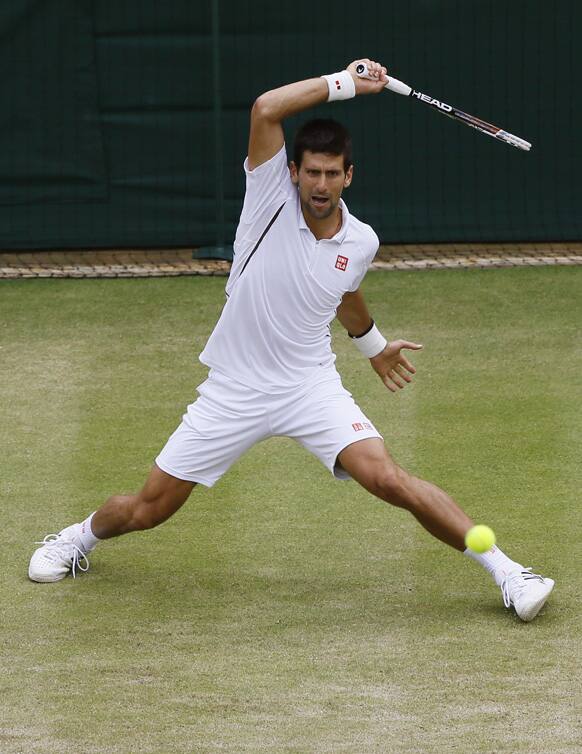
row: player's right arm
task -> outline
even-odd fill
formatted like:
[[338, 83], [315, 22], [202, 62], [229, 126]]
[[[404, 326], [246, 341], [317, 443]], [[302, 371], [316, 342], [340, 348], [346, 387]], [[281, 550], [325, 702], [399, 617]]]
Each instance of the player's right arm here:
[[[282, 123], [286, 118], [327, 101], [329, 94], [327, 81], [320, 77], [292, 83], [264, 93], [258, 97], [253, 106], [251, 116], [248, 156], [248, 168], [252, 170], [270, 159], [280, 150], [284, 143], [284, 136]], [[346, 70], [351, 74], [354, 81], [356, 95], [382, 92], [387, 79], [386, 69], [376, 62], [363, 58], [350, 64]], [[357, 62], [366, 62], [370, 75], [375, 76], [374, 80], [361, 78], [356, 75], [355, 69]]]

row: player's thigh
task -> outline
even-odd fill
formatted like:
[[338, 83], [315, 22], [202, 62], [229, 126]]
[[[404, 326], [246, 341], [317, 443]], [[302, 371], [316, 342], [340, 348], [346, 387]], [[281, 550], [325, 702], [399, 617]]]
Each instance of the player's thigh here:
[[167, 474], [186, 481], [200, 483], [208, 487], [213, 486], [218, 480], [243, 453], [270, 433], [263, 395], [237, 383], [222, 375], [213, 375], [198, 388], [199, 398], [189, 406], [181, 424], [172, 435], [156, 459], [156, 465]]

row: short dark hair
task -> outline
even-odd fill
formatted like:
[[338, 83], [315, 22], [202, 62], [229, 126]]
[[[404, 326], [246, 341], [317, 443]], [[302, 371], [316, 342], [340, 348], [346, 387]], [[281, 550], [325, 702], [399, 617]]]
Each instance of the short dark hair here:
[[326, 153], [344, 156], [344, 171], [346, 172], [352, 164], [352, 144], [351, 137], [348, 131], [343, 125], [332, 119], [314, 119], [305, 123], [298, 131], [295, 137], [293, 159], [298, 170], [300, 167], [303, 155], [306, 150], [316, 153]]

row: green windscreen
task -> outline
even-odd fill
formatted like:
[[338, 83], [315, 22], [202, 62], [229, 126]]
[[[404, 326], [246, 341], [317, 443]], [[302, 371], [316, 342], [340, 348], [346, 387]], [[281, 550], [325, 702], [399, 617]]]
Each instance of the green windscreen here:
[[[100, 202], [107, 199], [107, 176], [101, 119], [98, 103], [98, 88], [93, 48], [94, 44], [93, 19], [90, 0], [53, 0], [49, 3], [30, 0], [4, 0], [0, 5], [0, 203], [3, 227], [27, 216], [8, 206], [18, 204], [37, 206], [67, 202]], [[13, 233], [15, 240], [24, 230], [3, 228], [8, 243]], [[41, 215], [35, 220], [41, 227], [31, 232], [40, 239], [43, 235]]]
[[0, 102], [0, 249], [212, 246], [220, 236], [232, 242], [244, 191], [242, 164], [246, 152], [249, 111], [257, 95], [285, 83], [338, 70], [362, 55], [384, 62], [396, 77], [418, 89], [533, 142], [532, 152], [522, 152], [442, 116], [412, 99], [389, 93], [319, 107], [285, 122], [288, 143], [304, 118], [325, 114], [343, 121], [353, 133], [355, 176], [345, 198], [353, 214], [372, 224], [383, 242], [565, 241], [582, 238], [579, 123], [581, 114], [582, 70], [574, 47], [578, 29], [582, 28], [582, 4], [574, 2], [467, 0], [372, 1], [364, 6], [338, 0], [333, 5], [304, 2], [276, 4], [262, 0], [171, 0], [92, 0], [4, 0], [0, 6]]

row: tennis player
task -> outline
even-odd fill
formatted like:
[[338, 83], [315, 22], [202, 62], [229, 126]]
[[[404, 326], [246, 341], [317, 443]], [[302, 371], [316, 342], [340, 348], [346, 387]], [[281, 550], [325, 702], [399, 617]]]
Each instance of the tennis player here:
[[[287, 118], [321, 103], [381, 93], [387, 80], [385, 67], [365, 58], [372, 80], [359, 78], [355, 74], [356, 61], [338, 73], [293, 83], [262, 94], [252, 107], [248, 156], [245, 162], [246, 192], [234, 246], [234, 260], [226, 288], [227, 302], [199, 360], [209, 368], [208, 378], [198, 387], [199, 398], [187, 408], [182, 421], [158, 456], [143, 489], [138, 494], [113, 496], [85, 520], [46, 537], [30, 560], [29, 576], [33, 581], [50, 582], [89, 568], [87, 556], [101, 540], [158, 526], [182, 507], [197, 483], [211, 487], [248, 448], [270, 436], [291, 436], [319, 459], [337, 479], [354, 479], [369, 492], [387, 502], [410, 511], [429, 533], [461, 552], [465, 552], [464, 537], [473, 522], [445, 491], [408, 473], [392, 460], [377, 429], [342, 384], [331, 347], [330, 324], [336, 316], [389, 391], [396, 392], [410, 382], [415, 370], [406, 353], [423, 348], [420, 344], [399, 339], [388, 343], [371, 317], [359, 286], [380, 244], [372, 228], [351, 215], [341, 196], [354, 176], [349, 133], [333, 120], [311, 120], [298, 131], [291, 161], [288, 165], [282, 122]], [[481, 556], [465, 551], [489, 571], [502, 591], [505, 607], [513, 607], [522, 620], [530, 621], [539, 613], [554, 585], [553, 580], [534, 574], [495, 547]]]

